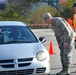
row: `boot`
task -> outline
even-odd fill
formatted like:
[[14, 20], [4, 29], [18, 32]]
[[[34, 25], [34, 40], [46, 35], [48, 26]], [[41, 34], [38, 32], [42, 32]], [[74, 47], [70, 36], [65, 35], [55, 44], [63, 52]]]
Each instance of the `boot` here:
[[64, 66], [62, 70], [58, 73], [55, 75], [70, 75], [70, 68], [66, 66]]

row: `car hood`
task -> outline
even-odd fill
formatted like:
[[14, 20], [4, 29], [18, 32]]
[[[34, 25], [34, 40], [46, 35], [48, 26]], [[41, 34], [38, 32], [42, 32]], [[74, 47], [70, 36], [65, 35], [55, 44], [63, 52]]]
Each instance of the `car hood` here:
[[31, 57], [35, 57], [37, 53], [38, 52], [42, 50], [42, 47], [40, 43], [33, 43], [29, 44], [30, 43], [26, 44], [10, 44], [0, 45], [0, 60], [3, 59], [1, 60], [6, 59], [10, 59], [23, 58]]

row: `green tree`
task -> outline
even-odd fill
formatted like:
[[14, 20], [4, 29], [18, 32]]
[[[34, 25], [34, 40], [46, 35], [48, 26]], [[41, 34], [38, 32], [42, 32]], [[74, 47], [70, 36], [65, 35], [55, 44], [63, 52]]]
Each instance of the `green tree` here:
[[30, 6], [31, 1], [32, 2], [37, 3], [41, 0], [23, 0], [25, 1], [20, 4], [14, 4], [16, 3], [7, 6], [7, 7], [4, 11], [0, 11], [0, 20], [13, 20], [24, 21], [26, 23], [43, 23], [42, 18], [43, 14], [48, 13], [46, 12], [50, 12], [53, 16], [60, 16], [66, 19], [68, 17], [72, 18], [74, 12], [73, 11], [73, 7], [72, 9], [73, 4], [76, 0], [67, 0], [67, 4], [63, 5], [60, 5], [60, 7], [57, 7], [50, 4], [49, 6], [45, 7], [41, 7], [37, 8], [35, 11], [29, 10], [31, 9]]
[[60, 14], [61, 16], [65, 18], [65, 19], [69, 17], [70, 18], [72, 18], [73, 14], [73, 8], [72, 8], [74, 1], [72, 0], [67, 0], [67, 3], [65, 5], [61, 5], [62, 10], [63, 8], [62, 14]]
[[36, 9], [36, 11], [33, 11], [27, 16], [26, 21], [28, 23], [37, 23], [35, 24], [43, 23], [42, 18], [43, 14], [48, 13], [46, 12], [50, 12], [53, 16], [55, 16], [59, 15], [59, 11], [58, 13], [56, 9], [55, 11], [55, 9], [48, 6], [46, 7], [41, 7]]

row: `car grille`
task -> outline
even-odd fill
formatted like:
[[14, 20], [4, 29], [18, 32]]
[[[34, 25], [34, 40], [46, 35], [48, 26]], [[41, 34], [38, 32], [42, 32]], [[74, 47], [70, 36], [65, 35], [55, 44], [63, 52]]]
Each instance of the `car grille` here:
[[41, 68], [37, 68], [36, 70], [36, 73], [43, 73], [47, 70], [46, 69], [45, 67]]
[[13, 59], [7, 60], [0, 60], [0, 66], [3, 68], [15, 68], [28, 66], [30, 65], [32, 60], [34, 59], [32, 58], [25, 58], [21, 59], [17, 59], [11, 60]]
[[1, 70], [0, 75], [28, 75], [33, 73], [34, 69], [25, 69], [27, 70], [22, 70], [10, 71], [4, 71], [2, 72]]
[[[25, 67], [30, 65], [32, 60], [34, 59], [32, 58], [24, 58], [22, 59], [17, 59], [11, 60], [13, 59], [7, 60], [0, 60], [0, 66], [3, 68], [7, 68], [5, 69], [10, 68], [8, 69], [12, 68], [16, 68]], [[28, 75], [33, 74], [34, 70], [34, 68], [31, 69], [19, 70], [5, 71], [0, 71], [0, 75]], [[38, 74], [42, 73], [41, 74], [45, 72], [46, 71], [46, 67], [41, 67], [43, 68], [38, 68], [36, 69], [36, 73]]]

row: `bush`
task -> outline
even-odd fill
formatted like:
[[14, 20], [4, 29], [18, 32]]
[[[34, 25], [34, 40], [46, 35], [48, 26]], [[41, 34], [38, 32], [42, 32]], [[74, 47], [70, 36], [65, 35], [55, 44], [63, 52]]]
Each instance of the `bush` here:
[[6, 9], [1, 11], [0, 12], [0, 21], [4, 21], [13, 20], [14, 22], [14, 20], [18, 21], [19, 20], [23, 21], [23, 14], [22, 10], [19, 9], [20, 6], [17, 4], [10, 4], [12, 5], [8, 5]]
[[[44, 22], [42, 20], [42, 16], [46, 13], [48, 12], [52, 14], [52, 16], [56, 17], [59, 16], [60, 16], [66, 19], [66, 18], [70, 17], [68, 18], [72, 18], [74, 12], [72, 7], [73, 3], [73, 0], [66, 0], [68, 1], [66, 5], [63, 6], [62, 4], [60, 9], [60, 7], [58, 7], [62, 14], [60, 14], [58, 10], [54, 7], [50, 6], [44, 7], [40, 7], [35, 10], [32, 11], [28, 9], [25, 9], [28, 7], [28, 3], [26, 7], [26, 5], [22, 5], [16, 4], [7, 5], [6, 9], [2, 11], [0, 9], [0, 21], [10, 21], [8, 20], [15, 21], [21, 21], [26, 23], [27, 24], [43, 24]], [[36, 25], [32, 26], [30, 25], [31, 28], [49, 28], [49, 26], [38, 26]]]
[[53, 8], [49, 6], [47, 7], [44, 8], [44, 7], [39, 8], [34, 11], [32, 11], [28, 16], [27, 14], [26, 23], [28, 23], [35, 24], [33, 23], [38, 24], [43, 23], [42, 18], [43, 15], [48, 12], [52, 14], [54, 16], [60, 15], [58, 14], [60, 13], [56, 11], [58, 10], [53, 9]]

